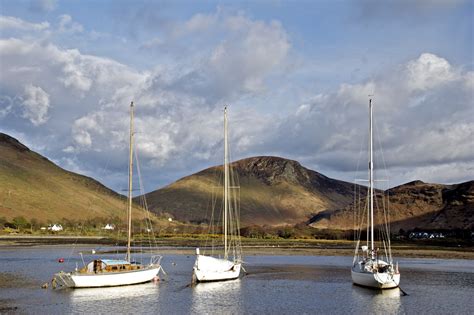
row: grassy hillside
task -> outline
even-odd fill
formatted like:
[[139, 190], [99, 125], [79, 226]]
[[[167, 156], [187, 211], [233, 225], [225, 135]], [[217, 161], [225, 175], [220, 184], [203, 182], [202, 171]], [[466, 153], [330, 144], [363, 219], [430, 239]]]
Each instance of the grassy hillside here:
[[[59, 221], [64, 218], [80, 221], [100, 217], [108, 218], [119, 217], [124, 218], [126, 206], [124, 197], [109, 189], [91, 178], [67, 171], [59, 167], [44, 157], [30, 150], [15, 139], [0, 132], [0, 217], [4, 217], [9, 220], [15, 217], [22, 216], [28, 220], [35, 219], [43, 223]], [[140, 210], [135, 210], [134, 218], [139, 218], [145, 214]]]

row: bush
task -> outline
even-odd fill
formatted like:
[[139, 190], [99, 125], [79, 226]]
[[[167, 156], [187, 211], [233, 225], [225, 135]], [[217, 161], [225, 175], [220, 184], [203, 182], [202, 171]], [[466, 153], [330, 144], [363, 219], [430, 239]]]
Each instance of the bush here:
[[31, 228], [31, 225], [28, 220], [21, 216], [20, 216], [13, 218], [12, 222], [15, 227], [15, 228], [20, 229]]

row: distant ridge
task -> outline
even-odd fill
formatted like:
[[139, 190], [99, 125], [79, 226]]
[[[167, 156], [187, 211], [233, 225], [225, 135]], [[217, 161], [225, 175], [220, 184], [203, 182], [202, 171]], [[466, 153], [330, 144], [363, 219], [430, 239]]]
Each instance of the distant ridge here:
[[[390, 197], [390, 214], [392, 231], [398, 232], [399, 228], [404, 230], [416, 228], [429, 229], [470, 229], [474, 228], [474, 181], [470, 181], [458, 184], [449, 185], [425, 183], [421, 181], [414, 181], [392, 188], [387, 191]], [[353, 223], [353, 209], [350, 204], [347, 207], [315, 216], [311, 221], [312, 227], [321, 228], [349, 229]], [[380, 198], [378, 198], [380, 204]]]

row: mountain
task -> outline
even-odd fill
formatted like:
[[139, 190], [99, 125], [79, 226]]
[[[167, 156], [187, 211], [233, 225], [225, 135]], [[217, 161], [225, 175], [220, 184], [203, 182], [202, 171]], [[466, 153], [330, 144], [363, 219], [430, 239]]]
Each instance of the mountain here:
[[[240, 186], [241, 222], [242, 226], [254, 224], [261, 225], [271, 225], [294, 224], [306, 221], [316, 214], [327, 210], [340, 208], [349, 204], [353, 198], [353, 184], [329, 178], [325, 176], [302, 166], [298, 162], [278, 157], [260, 156], [240, 160], [231, 164], [234, 174], [238, 175]], [[210, 203], [212, 191], [217, 191], [219, 177], [222, 172], [222, 166], [215, 166], [183, 178], [161, 189], [145, 194], [150, 210], [158, 214], [170, 214], [180, 221], [201, 222], [208, 222], [210, 215]]]
[[9, 220], [20, 215], [29, 220], [34, 219], [44, 223], [61, 221], [64, 217], [70, 220], [84, 220], [99, 217], [107, 218], [124, 217], [126, 208], [124, 197], [109, 189], [94, 179], [64, 170], [39, 154], [32, 151], [17, 140], [6, 134], [0, 132], [0, 217], [4, 217]]
[[[394, 232], [400, 229], [412, 229], [416, 227], [424, 229], [452, 229], [457, 228], [468, 229], [474, 227], [474, 181], [451, 185], [434, 184], [426, 183], [419, 181], [414, 181], [390, 189], [386, 192], [389, 196], [390, 208], [391, 227]], [[352, 206], [348, 206], [337, 210], [325, 213], [324, 215], [317, 215], [311, 219], [311, 226], [318, 228], [326, 228], [345, 229], [352, 228], [354, 211]], [[383, 202], [379, 194], [376, 199], [376, 203], [380, 204]], [[376, 224], [380, 224], [382, 220], [375, 220]]]

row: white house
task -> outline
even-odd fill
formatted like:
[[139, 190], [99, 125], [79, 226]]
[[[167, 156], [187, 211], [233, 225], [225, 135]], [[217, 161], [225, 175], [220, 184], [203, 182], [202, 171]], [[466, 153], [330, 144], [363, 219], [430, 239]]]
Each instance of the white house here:
[[106, 230], [113, 230], [115, 229], [115, 225], [111, 224], [107, 224], [101, 229]]
[[54, 232], [62, 231], [63, 229], [62, 225], [58, 224], [52, 224], [54, 225], [49, 225], [48, 228], [48, 230], [50, 230]]

